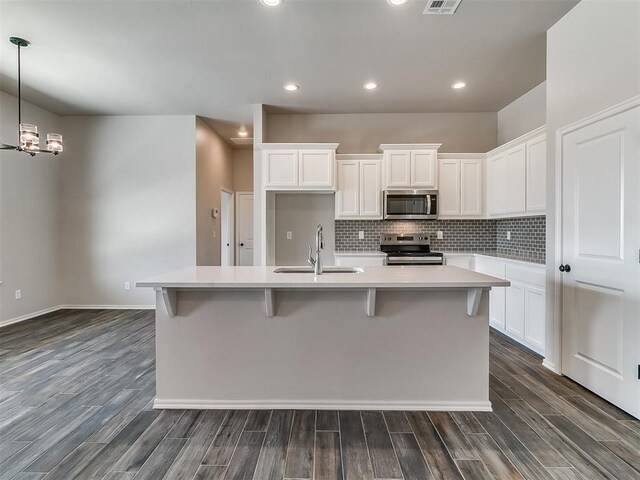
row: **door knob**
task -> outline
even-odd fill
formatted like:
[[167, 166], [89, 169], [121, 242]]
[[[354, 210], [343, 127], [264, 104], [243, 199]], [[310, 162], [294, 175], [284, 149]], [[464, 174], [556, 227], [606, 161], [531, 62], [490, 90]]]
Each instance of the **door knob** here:
[[560, 271], [563, 272], [569, 273], [571, 270], [571, 266], [568, 264], [564, 264], [566, 265], [561, 264], [559, 268]]
[[244, 245], [244, 243], [240, 243], [239, 246], [243, 247]]

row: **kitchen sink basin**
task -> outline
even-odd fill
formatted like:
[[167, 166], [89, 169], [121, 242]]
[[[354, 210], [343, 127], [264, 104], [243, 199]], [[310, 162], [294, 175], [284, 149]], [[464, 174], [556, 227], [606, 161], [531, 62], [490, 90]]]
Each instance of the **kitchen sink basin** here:
[[[323, 274], [336, 273], [363, 273], [363, 269], [356, 267], [342, 267], [328, 266], [323, 268]], [[312, 267], [306, 267], [302, 266], [300, 267], [280, 267], [275, 269], [273, 273], [307, 273], [314, 274]]]

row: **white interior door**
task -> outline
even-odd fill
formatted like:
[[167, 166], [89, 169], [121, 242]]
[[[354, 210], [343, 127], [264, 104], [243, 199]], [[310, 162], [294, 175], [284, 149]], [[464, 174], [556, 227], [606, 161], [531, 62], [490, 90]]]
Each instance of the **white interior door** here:
[[236, 193], [236, 236], [237, 250], [236, 265], [241, 266], [252, 266], [254, 263], [254, 246], [253, 223], [253, 193], [243, 192]]
[[640, 265], [639, 261], [640, 233], [640, 108], [636, 107], [589, 124], [562, 136], [562, 252], [564, 272], [562, 276], [563, 312], [562, 335], [562, 372], [629, 413], [640, 418], [640, 382], [638, 369], [640, 362]]
[[221, 218], [221, 266], [231, 266], [235, 264], [234, 251], [234, 226], [235, 222], [234, 207], [234, 197], [233, 193], [223, 190], [221, 192], [221, 208], [220, 212]]

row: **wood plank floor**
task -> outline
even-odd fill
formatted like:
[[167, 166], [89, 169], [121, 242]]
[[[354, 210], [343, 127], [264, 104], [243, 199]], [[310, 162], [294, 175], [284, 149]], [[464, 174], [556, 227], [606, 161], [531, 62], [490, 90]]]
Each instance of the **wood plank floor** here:
[[88, 311], [66, 310], [0, 330], [0, 479], [257, 479], [470, 479], [564, 479], [640, 479], [640, 422], [564, 377], [555, 376], [539, 365], [542, 359], [492, 332], [490, 356], [492, 413], [442, 412], [210, 411], [156, 411], [151, 408], [154, 395], [154, 334], [153, 311]]

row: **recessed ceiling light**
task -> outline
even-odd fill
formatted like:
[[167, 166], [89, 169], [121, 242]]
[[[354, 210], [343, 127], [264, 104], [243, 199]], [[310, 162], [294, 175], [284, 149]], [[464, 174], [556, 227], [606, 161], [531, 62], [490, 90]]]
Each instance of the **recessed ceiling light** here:
[[270, 7], [274, 7], [279, 6], [282, 2], [282, 0], [260, 0], [261, 3], [265, 6]]
[[364, 89], [369, 90], [373, 90], [377, 88], [377, 83], [373, 82], [368, 82], [363, 85]]
[[409, 2], [409, 0], [387, 0], [387, 3], [390, 5], [395, 6], [399, 6]]
[[241, 137], [247, 137], [248, 135], [248, 131], [243, 127], [239, 132], [238, 130], [238, 135]]
[[465, 87], [466, 87], [466, 83], [463, 81], [459, 81], [454, 83], [453, 83], [451, 87], [454, 89], [461, 89]]
[[295, 91], [299, 90], [299, 86], [297, 84], [289, 83], [284, 85], [284, 89], [288, 91]]

